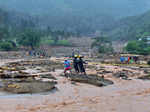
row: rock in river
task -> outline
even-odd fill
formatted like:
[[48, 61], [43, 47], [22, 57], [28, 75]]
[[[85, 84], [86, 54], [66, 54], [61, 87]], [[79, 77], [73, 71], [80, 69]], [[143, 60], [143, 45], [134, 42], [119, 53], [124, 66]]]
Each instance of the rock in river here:
[[1, 87], [1, 90], [7, 92], [19, 94], [30, 93], [34, 93], [47, 92], [54, 88], [55, 88], [56, 82], [52, 81], [47, 81], [45, 82], [32, 79], [28, 80], [30, 79], [23, 79], [25, 80], [21, 79], [23, 80], [18, 79], [18, 80], [16, 79], [12, 79], [14, 80], [5, 80], [1, 81], [3, 82], [3, 87]]
[[105, 86], [111, 85], [114, 83], [110, 80], [108, 80], [101, 77], [97, 75], [90, 75], [76, 74], [67, 74], [67, 78], [68, 76], [71, 80], [72, 81], [84, 83], [86, 83], [98, 86], [100, 87]]

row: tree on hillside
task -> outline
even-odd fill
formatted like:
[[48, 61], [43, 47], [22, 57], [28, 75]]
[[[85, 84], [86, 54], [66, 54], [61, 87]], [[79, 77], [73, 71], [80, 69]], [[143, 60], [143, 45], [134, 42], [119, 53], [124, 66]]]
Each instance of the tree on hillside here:
[[136, 41], [130, 41], [125, 48], [129, 53], [136, 53], [140, 50], [139, 43]]
[[17, 47], [12, 44], [12, 42], [8, 41], [4, 41], [6, 42], [1, 42], [0, 45], [0, 50], [6, 51], [17, 50]]
[[98, 37], [94, 38], [94, 42], [92, 44], [92, 48], [95, 47], [97, 47], [99, 51], [99, 53], [112, 53], [113, 51], [112, 43], [111, 42], [108, 38], [109, 37], [103, 36]]
[[19, 45], [28, 46], [32, 48], [33, 49], [36, 47], [38, 47], [40, 43], [41, 37], [41, 36], [38, 31], [33, 30], [29, 29], [25, 31], [20, 35], [19, 36], [19, 37], [17, 41], [19, 44]]
[[7, 28], [0, 28], [0, 41], [1, 41], [5, 40], [9, 38], [9, 32]]
[[146, 55], [150, 54], [150, 48], [148, 44], [144, 41], [143, 40], [141, 41], [130, 41], [125, 48], [125, 49], [128, 53], [139, 54]]

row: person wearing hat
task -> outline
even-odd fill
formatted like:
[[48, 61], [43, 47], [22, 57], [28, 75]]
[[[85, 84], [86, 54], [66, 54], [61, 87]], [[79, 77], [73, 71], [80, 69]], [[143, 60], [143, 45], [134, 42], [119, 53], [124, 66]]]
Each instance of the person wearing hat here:
[[84, 69], [84, 64], [86, 64], [84, 60], [83, 62], [83, 58], [82, 60], [83, 56], [79, 56], [81, 55], [78, 56], [79, 60], [78, 64], [81, 75], [83, 72], [85, 76], [86, 75], [85, 68]]
[[73, 61], [73, 65], [76, 73], [80, 73], [79, 72], [78, 61], [79, 63], [78, 57], [79, 56], [75, 55]]

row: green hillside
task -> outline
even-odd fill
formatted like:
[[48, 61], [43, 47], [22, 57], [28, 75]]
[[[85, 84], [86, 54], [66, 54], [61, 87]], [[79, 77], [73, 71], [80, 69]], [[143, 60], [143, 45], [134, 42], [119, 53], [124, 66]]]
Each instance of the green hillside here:
[[6, 1], [1, 0], [0, 2], [0, 6], [3, 7], [8, 10], [14, 10], [18, 12], [25, 13], [33, 15], [40, 16], [40, 24], [42, 28], [46, 26], [47, 27], [48, 26], [52, 28], [52, 29], [61, 30], [65, 30], [67, 31], [85, 35], [86, 34], [91, 34], [98, 30], [101, 31], [106, 31], [110, 29], [115, 21], [117, 19], [129, 16], [131, 16], [143, 13], [149, 9], [149, 0], [109, 0], [58, 0], [4, 0]]
[[111, 36], [113, 40], [127, 40], [125, 41], [130, 40], [134, 40], [139, 38], [143, 36], [144, 35], [150, 35], [150, 11], [147, 12], [141, 15], [137, 16], [128, 17], [120, 20], [120, 21], [115, 22], [115, 23], [109, 33], [109, 36]]

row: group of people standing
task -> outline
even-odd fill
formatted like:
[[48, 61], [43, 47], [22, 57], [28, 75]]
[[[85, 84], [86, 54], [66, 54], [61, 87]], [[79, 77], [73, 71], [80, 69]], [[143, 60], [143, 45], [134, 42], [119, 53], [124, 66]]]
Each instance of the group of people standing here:
[[78, 55], [80, 56], [75, 55], [73, 61], [73, 65], [76, 73], [82, 73], [80, 74], [84, 73], [86, 75], [84, 64], [86, 64], [85, 60], [84, 62], [82, 58], [84, 57], [82, 56]]
[[[83, 60], [83, 56], [78, 55], [74, 55], [73, 58], [73, 66], [76, 73], [81, 74], [79, 73], [86, 75], [86, 73], [84, 65], [85, 64], [87, 63], [84, 61]], [[65, 60], [64, 65], [65, 69], [64, 72], [65, 74], [67, 70], [68, 71], [69, 70], [72, 74], [72, 71], [70, 70], [72, 70], [70, 61], [69, 60]]]
[[121, 63], [129, 63], [127, 64], [132, 63], [134, 62], [137, 63], [138, 59], [138, 58], [139, 57], [135, 56], [124, 57], [123, 56], [121, 57], [120, 58]]

